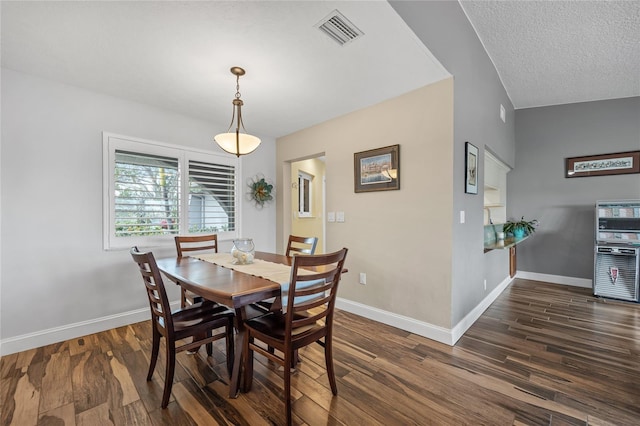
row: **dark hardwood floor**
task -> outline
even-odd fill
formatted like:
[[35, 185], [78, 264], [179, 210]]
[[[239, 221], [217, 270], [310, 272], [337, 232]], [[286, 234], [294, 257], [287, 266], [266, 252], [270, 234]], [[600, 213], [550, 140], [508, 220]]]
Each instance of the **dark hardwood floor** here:
[[[310, 425], [640, 425], [640, 305], [593, 298], [590, 290], [517, 279], [453, 347], [344, 312], [337, 312], [335, 335], [335, 356], [339, 395], [332, 398], [325, 372], [322, 348], [316, 345], [301, 351], [302, 362], [293, 377], [294, 423]], [[203, 349], [196, 355], [179, 354], [171, 402], [166, 410], [160, 409], [164, 357], [160, 361], [152, 382], [145, 381], [150, 351], [150, 323], [144, 322], [3, 357], [0, 362], [1, 425], [118, 425], [141, 424], [166, 425], [264, 425], [283, 424], [282, 379], [276, 368], [257, 355], [253, 390], [235, 399], [227, 399], [228, 385], [222, 341], [209, 359]]]

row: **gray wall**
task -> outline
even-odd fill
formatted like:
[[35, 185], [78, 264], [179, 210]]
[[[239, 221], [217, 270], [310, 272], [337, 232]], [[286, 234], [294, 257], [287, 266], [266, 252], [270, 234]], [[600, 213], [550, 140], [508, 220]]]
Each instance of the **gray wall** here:
[[[226, 129], [228, 117], [221, 117], [220, 123], [206, 122], [150, 106], [128, 101], [8, 70], [2, 68], [1, 82], [2, 131], [1, 196], [2, 204], [1, 275], [0, 279], [2, 296], [0, 309], [2, 349], [24, 349], [23, 345], [41, 346], [49, 338], [47, 330], [55, 329], [78, 335], [88, 334], [86, 327], [111, 328], [121, 319], [126, 323], [128, 313], [148, 308], [140, 277], [127, 251], [104, 251], [102, 243], [103, 192], [102, 171], [102, 135], [104, 131], [219, 152], [211, 138], [220, 129]], [[243, 203], [241, 220], [242, 234], [254, 238], [260, 250], [275, 251], [275, 205], [257, 211], [250, 203]], [[242, 158], [242, 182], [258, 173], [275, 178], [275, 140], [265, 139], [254, 155]], [[175, 246], [171, 244], [152, 248], [157, 257], [175, 255]], [[171, 298], [178, 301], [178, 288], [168, 285]], [[230, 250], [231, 242], [223, 242], [223, 247]], [[10, 338], [16, 341], [10, 345], [3, 344]]]
[[[428, 48], [454, 77], [454, 155], [453, 174], [454, 180], [453, 223], [452, 325], [456, 324], [482, 301], [487, 294], [508, 277], [508, 252], [496, 251], [483, 255], [483, 200], [482, 187], [477, 195], [464, 194], [465, 141], [469, 141], [480, 149], [480, 164], [483, 164], [485, 145], [506, 163], [513, 166], [515, 156], [513, 107], [501, 83], [494, 67], [458, 2], [450, 1], [432, 1], [418, 2], [390, 1], [392, 6]], [[499, 118], [499, 104], [504, 105], [507, 113], [506, 125]], [[460, 224], [459, 211], [465, 211], [466, 223]], [[484, 169], [480, 167], [479, 179], [483, 183]], [[487, 279], [487, 290], [483, 285], [483, 279]]]
[[534, 236], [518, 247], [518, 269], [522, 271], [578, 278], [593, 279], [593, 254], [595, 222], [594, 205], [597, 200], [618, 199], [640, 199], [640, 174], [571, 178], [564, 178], [564, 158], [636, 150], [640, 150], [640, 97], [516, 110], [516, 167], [508, 176], [508, 217], [517, 218], [523, 215], [528, 219], [539, 219], [541, 224]]

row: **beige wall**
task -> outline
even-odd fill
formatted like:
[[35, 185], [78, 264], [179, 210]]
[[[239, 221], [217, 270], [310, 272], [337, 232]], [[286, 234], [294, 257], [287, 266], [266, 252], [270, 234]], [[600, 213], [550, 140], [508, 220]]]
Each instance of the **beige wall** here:
[[319, 159], [315, 158], [292, 163], [291, 168], [291, 182], [297, 182], [299, 170], [313, 177], [312, 184], [312, 200], [311, 204], [312, 212], [312, 217], [305, 217], [299, 218], [297, 213], [299, 194], [296, 188], [292, 188], [291, 195], [291, 216], [292, 220], [291, 229], [291, 233], [295, 235], [309, 237], [318, 237], [318, 242], [316, 248], [316, 254], [324, 253], [323, 224], [323, 216], [322, 183], [325, 176], [325, 162]]
[[[453, 152], [453, 79], [447, 79], [400, 96], [278, 139], [276, 156], [277, 188], [291, 188], [291, 162], [324, 154], [326, 162], [326, 211], [345, 211], [345, 223], [327, 223], [327, 252], [344, 247], [349, 248], [347, 263], [348, 273], [344, 275], [339, 292], [339, 297], [449, 329], [451, 320]], [[354, 194], [353, 153], [394, 144], [400, 144], [400, 190]], [[282, 251], [284, 239], [291, 231], [291, 191], [283, 191], [277, 201], [277, 247]], [[366, 286], [357, 283], [360, 272], [368, 274]]]

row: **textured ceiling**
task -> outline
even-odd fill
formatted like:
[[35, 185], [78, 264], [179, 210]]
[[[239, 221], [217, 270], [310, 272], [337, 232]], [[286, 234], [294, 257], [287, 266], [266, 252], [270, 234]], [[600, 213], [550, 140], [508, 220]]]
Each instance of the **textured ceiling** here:
[[522, 108], [636, 96], [640, 96], [640, 1], [512, 1], [460, 1], [462, 6], [498, 71], [501, 79], [515, 108]]
[[[146, 1], [114, 2], [2, 1], [1, 6], [2, 66], [126, 99], [146, 103], [223, 125], [222, 132], [230, 119], [235, 80], [228, 68], [236, 65], [244, 67], [248, 73], [240, 80], [246, 128], [254, 134], [278, 137], [446, 78], [449, 74], [418, 39], [386, 1]], [[463, 7], [493, 61], [515, 107], [520, 108], [640, 95], [640, 1], [609, 2], [571, 1], [461, 1]], [[364, 37], [341, 47], [313, 26], [336, 8], [365, 33]]]
[[[90, 2], [6, 2], [2, 3], [2, 66], [120, 97], [158, 106], [224, 125], [223, 132], [230, 121], [236, 82], [229, 70], [231, 66], [241, 66], [248, 72], [239, 80], [244, 105], [243, 114], [247, 130], [252, 133], [277, 137], [379, 102], [445, 78], [449, 75], [386, 1], [364, 2], [343, 1], [253, 2], [238, 1], [176, 2], [170, 1]], [[314, 26], [336, 8], [366, 34], [362, 37], [342, 47]]]

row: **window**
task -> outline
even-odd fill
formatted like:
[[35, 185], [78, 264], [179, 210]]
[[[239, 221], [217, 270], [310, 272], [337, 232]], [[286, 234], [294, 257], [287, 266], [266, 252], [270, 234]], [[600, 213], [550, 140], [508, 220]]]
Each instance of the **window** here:
[[236, 237], [237, 197], [238, 192], [236, 174], [238, 160], [230, 156], [208, 153], [160, 143], [104, 133], [103, 137], [104, 163], [104, 201], [105, 208], [104, 231], [104, 249], [128, 248], [134, 245], [154, 246], [173, 240], [173, 235], [193, 233], [218, 233], [221, 239]]
[[312, 176], [304, 172], [300, 171], [298, 173], [298, 188], [299, 192], [298, 205], [298, 217], [312, 217]]

